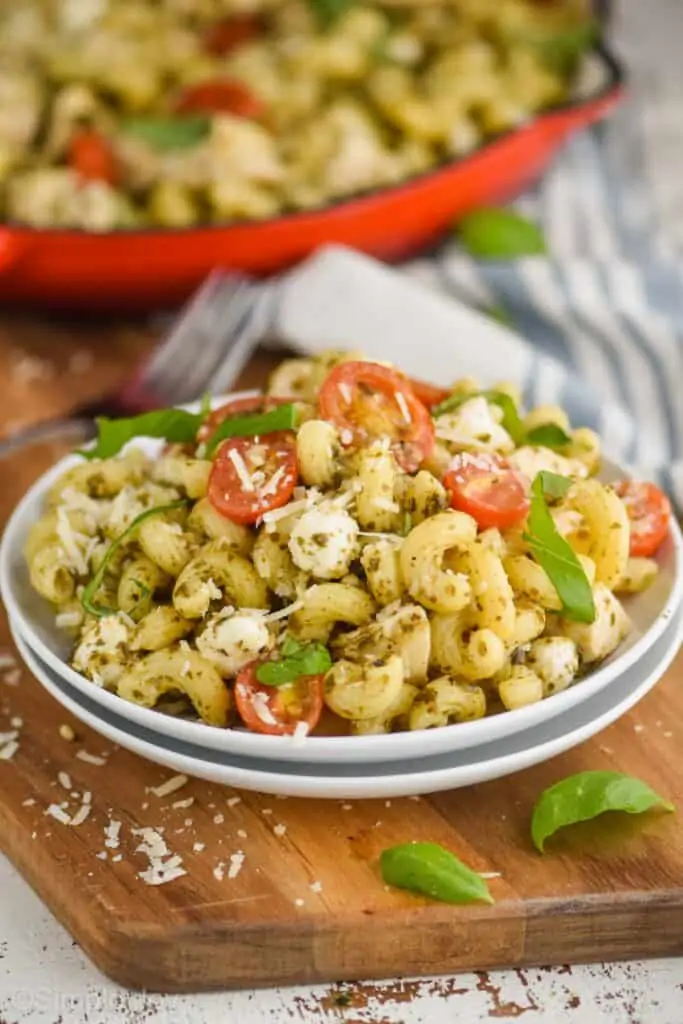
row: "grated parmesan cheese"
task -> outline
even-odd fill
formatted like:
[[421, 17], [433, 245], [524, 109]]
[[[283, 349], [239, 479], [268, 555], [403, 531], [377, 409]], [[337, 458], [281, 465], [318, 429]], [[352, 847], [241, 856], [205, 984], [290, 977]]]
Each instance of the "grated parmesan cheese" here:
[[104, 830], [105, 836], [105, 846], [112, 849], [118, 849], [120, 842], [120, 838], [119, 838], [122, 825], [121, 821], [115, 820], [110, 820]]
[[251, 702], [257, 716], [264, 724], [271, 725], [278, 725], [277, 720], [273, 715], [268, 705], [268, 699], [266, 695], [259, 691], [257, 691], [252, 694]]
[[83, 614], [76, 610], [59, 613], [55, 618], [55, 625], [60, 629], [64, 629], [78, 627], [83, 621]]
[[[88, 572], [88, 565], [77, 540], [83, 536], [76, 533], [70, 523], [65, 509], [61, 505], [57, 510], [57, 519], [56, 534], [64, 549], [70, 568], [74, 569], [78, 575], [85, 576]], [[87, 542], [91, 538], [86, 538]]]
[[224, 820], [224, 815], [221, 813], [217, 813], [213, 818], [213, 823], [217, 825], [223, 824], [225, 819]]
[[259, 495], [261, 498], [275, 493], [282, 479], [285, 475], [285, 467], [280, 467], [276, 472], [260, 490]]
[[285, 835], [287, 831], [287, 826], [281, 823], [279, 823], [274, 826], [273, 831], [274, 835], [281, 838]]
[[235, 449], [229, 449], [228, 456], [234, 467], [241, 484], [245, 491], [252, 492], [255, 490], [252, 479], [249, 473], [247, 466], [242, 457]]
[[47, 815], [52, 817], [59, 822], [68, 826], [71, 822], [71, 817], [64, 811], [62, 807], [56, 804], [50, 804], [44, 813]]
[[168, 796], [180, 789], [188, 782], [188, 777], [183, 774], [179, 774], [170, 778], [163, 783], [156, 787], [150, 787], [149, 791], [159, 798]]
[[290, 616], [292, 614], [298, 611], [303, 607], [304, 603], [300, 598], [288, 606], [264, 616], [263, 621], [266, 622], [274, 622]]
[[72, 791], [72, 782], [70, 777], [68, 773], [64, 771], [59, 771], [57, 777], [59, 782], [65, 790]]
[[213, 875], [218, 881], [222, 881], [224, 879], [225, 871], [225, 866], [224, 862], [220, 862], [213, 868]]
[[96, 766], [104, 766], [107, 762], [107, 758], [96, 755], [90, 753], [86, 750], [81, 749], [76, 752], [76, 757], [86, 763]]
[[226, 801], [228, 807], [232, 808], [241, 802], [241, 798], [238, 796], [233, 796]]
[[11, 741], [0, 749], [0, 760], [5, 761], [11, 760], [19, 748], [19, 743], [15, 740]]
[[9, 668], [15, 668], [17, 664], [16, 659], [12, 654], [5, 652], [0, 652], [0, 671]]
[[265, 512], [261, 518], [266, 525], [287, 517], [300, 511], [302, 512], [310, 507], [308, 500], [300, 500], [291, 502], [277, 509]]
[[193, 805], [195, 798], [193, 797], [187, 797], [189, 798], [181, 799], [176, 801], [172, 803], [172, 808], [177, 809], [186, 809]]
[[502, 877], [501, 872], [480, 872], [479, 875], [482, 879], [493, 879]]
[[412, 417], [406, 399], [402, 392], [396, 390], [395, 395], [395, 399], [405, 423], [410, 425], [412, 422]]
[[90, 802], [85, 800], [72, 819], [70, 823], [72, 827], [80, 826], [89, 816], [93, 807]]
[[292, 741], [293, 745], [298, 745], [302, 744], [309, 734], [310, 728], [308, 723], [304, 721], [299, 721], [295, 727], [292, 737]]
[[318, 894], [322, 892], [323, 887], [321, 881], [314, 881], [309, 887], [311, 891]]
[[194, 853], [200, 853], [204, 851], [206, 843], [201, 842], [195, 842], [192, 848]]
[[243, 851], [240, 850], [230, 856], [230, 866], [228, 872], [228, 879], [234, 879], [239, 875], [245, 860], [245, 855]]
[[338, 386], [338, 389], [344, 402], [349, 405], [352, 403], [353, 397], [351, 389], [349, 385], [345, 382], [341, 382]]

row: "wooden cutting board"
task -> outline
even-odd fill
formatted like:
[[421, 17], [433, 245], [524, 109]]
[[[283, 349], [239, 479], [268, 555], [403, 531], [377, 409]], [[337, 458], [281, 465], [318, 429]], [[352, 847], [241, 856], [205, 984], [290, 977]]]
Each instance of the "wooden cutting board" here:
[[[165, 798], [150, 792], [170, 777], [168, 772], [115, 747], [68, 717], [27, 672], [11, 666], [12, 645], [4, 621], [0, 628], [0, 733], [17, 728], [19, 747], [10, 760], [0, 762], [0, 846], [100, 968], [125, 986], [177, 992], [205, 989], [441, 973], [477, 968], [550, 964], [683, 953], [683, 833], [677, 815], [613, 816], [566, 832], [544, 857], [534, 851], [529, 838], [529, 815], [540, 790], [562, 777], [583, 769], [609, 768], [636, 774], [679, 805], [683, 805], [683, 655], [660, 684], [634, 711], [590, 742], [543, 765], [500, 781], [425, 798], [341, 803], [276, 798], [236, 792], [193, 779]], [[53, 366], [31, 382], [7, 372], [8, 346], [0, 347], [0, 379], [7, 381], [2, 407], [6, 418], [34, 418], [92, 395], [150, 342], [148, 336], [111, 332], [107, 347], [85, 347], [88, 337], [14, 322], [7, 329], [14, 349]], [[495, 906], [452, 907], [384, 888], [376, 862], [383, 848], [409, 839], [442, 842], [476, 870], [490, 873]], [[172, 854], [179, 854], [186, 874], [162, 886], [150, 886], [140, 877], [149, 864], [134, 829], [157, 829]], [[56, 452], [45, 450], [3, 466], [2, 515]], [[45, 812], [50, 805], [66, 801], [70, 817], [84, 804], [84, 793], [91, 793], [91, 812], [80, 826], [64, 825]], [[68, 742], [58, 731], [61, 724], [71, 723], [77, 738]], [[250, 368], [249, 383], [257, 380], [265, 365], [261, 358]], [[87, 373], [74, 369], [90, 359]]]

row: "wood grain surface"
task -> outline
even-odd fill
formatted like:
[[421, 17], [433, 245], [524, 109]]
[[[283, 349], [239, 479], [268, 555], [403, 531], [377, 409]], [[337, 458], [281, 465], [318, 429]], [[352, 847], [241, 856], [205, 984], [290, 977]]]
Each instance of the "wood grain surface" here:
[[[529, 816], [540, 790], [567, 774], [584, 769], [610, 768], [636, 774], [679, 805], [683, 803], [680, 751], [683, 746], [683, 658], [679, 658], [660, 685], [631, 713], [593, 740], [545, 764], [500, 781], [421, 799], [339, 802], [281, 799], [230, 790], [194, 779], [164, 799], [151, 793], [170, 773], [112, 745], [68, 717], [28, 673], [9, 664], [13, 651], [4, 620], [0, 632], [0, 733], [18, 727], [19, 748], [10, 761], [0, 761], [0, 845], [101, 970], [125, 985], [164, 992], [453, 972], [458, 970], [679, 954], [683, 952], [683, 835], [677, 816], [654, 813], [635, 819], [612, 816], [564, 833], [542, 858], [529, 840]], [[150, 349], [155, 332], [131, 325], [48, 325], [28, 320], [5, 320], [0, 326], [0, 420], [4, 428], [50, 416], [112, 387]], [[442, 842], [476, 870], [497, 874], [490, 883], [496, 906], [452, 907], [385, 888], [378, 873], [377, 857], [386, 846], [415, 839]], [[160, 829], [171, 852], [181, 855], [187, 874], [166, 885], [150, 887], [139, 876], [148, 864], [132, 829]], [[0, 512], [3, 519], [24, 489], [60, 452], [46, 447], [5, 462]], [[66, 826], [44, 813], [49, 805], [66, 800], [73, 814], [86, 790], [92, 794], [92, 813], [81, 826]], [[250, 385], [263, 377], [268, 359], [259, 354], [244, 377]], [[104, 845], [109, 822], [121, 822], [119, 847]], [[80, 750], [106, 758], [104, 766], [88, 763], [77, 756]], [[60, 736], [59, 725], [68, 721], [77, 735], [71, 743]]]

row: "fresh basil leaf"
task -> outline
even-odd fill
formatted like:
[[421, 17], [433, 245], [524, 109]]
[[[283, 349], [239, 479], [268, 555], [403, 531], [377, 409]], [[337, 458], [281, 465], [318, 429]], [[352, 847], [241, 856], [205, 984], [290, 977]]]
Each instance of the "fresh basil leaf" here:
[[553, 500], [558, 500], [565, 496], [573, 483], [570, 478], [548, 471], [542, 471], [537, 475], [540, 481], [540, 485], [543, 495]]
[[334, 24], [340, 18], [355, 4], [356, 0], [308, 0], [309, 4], [322, 28], [327, 28]]
[[466, 903], [475, 901], [494, 902], [487, 885], [480, 875], [469, 868], [450, 852], [438, 844], [426, 842], [416, 843], [398, 845], [383, 851], [380, 857], [380, 864], [383, 880], [388, 884], [424, 894], [438, 900], [453, 903]]
[[94, 616], [100, 618], [112, 614], [116, 614], [116, 610], [107, 606], [96, 604], [93, 599], [103, 580], [109, 563], [123, 541], [131, 535], [143, 521], [160, 514], [178, 509], [191, 503], [188, 499], [180, 499], [169, 504], [148, 509], [136, 517], [130, 524], [111, 544], [105, 554], [103, 559], [94, 575], [84, 589], [81, 598], [81, 604], [85, 611]]
[[476, 397], [484, 397], [487, 401], [500, 407], [503, 413], [502, 425], [507, 431], [517, 446], [524, 442], [524, 431], [522, 421], [514, 401], [511, 397], [503, 392], [489, 390], [485, 391], [453, 395], [447, 398], [432, 409], [432, 417], [438, 417], [447, 413], [453, 412], [469, 400]]
[[572, 483], [566, 478], [549, 472], [540, 472], [535, 478], [531, 487], [531, 504], [528, 519], [528, 532], [522, 535], [530, 545], [534, 558], [547, 574], [562, 603], [562, 614], [575, 621], [591, 623], [595, 620], [596, 613], [591, 585], [573, 549], [558, 531], [546, 503], [545, 495], [555, 498], [561, 497]]
[[566, 778], [545, 790], [541, 795], [534, 809], [531, 824], [531, 833], [534, 844], [540, 852], [544, 852], [545, 841], [560, 829], [571, 824], [592, 819], [608, 811], [621, 811], [631, 814], [638, 814], [658, 806], [668, 811], [674, 811], [674, 806], [637, 778], [616, 772], [606, 771], [585, 771]]
[[324, 674], [332, 667], [332, 660], [329, 652], [325, 646], [317, 642], [301, 643], [294, 638], [286, 636], [281, 648], [282, 657], [277, 660], [267, 661], [258, 666], [255, 673], [258, 681], [268, 686], [280, 686], [295, 682], [301, 677]]
[[512, 210], [495, 208], [484, 208], [472, 212], [459, 222], [457, 227], [461, 243], [474, 258], [504, 260], [530, 255], [546, 254], [547, 250], [543, 234], [538, 226]]
[[115, 455], [131, 440], [136, 437], [162, 438], [170, 442], [182, 443], [194, 441], [199, 427], [205, 417], [206, 413], [192, 413], [182, 409], [168, 408], [148, 412], [135, 417], [116, 419], [101, 417], [96, 419], [98, 434], [97, 442], [93, 447], [77, 452], [88, 460], [109, 458]]
[[553, 31], [545, 31], [541, 28], [536, 33], [532, 30], [522, 33], [516, 33], [515, 37], [518, 42], [534, 48], [546, 64], [562, 74], [569, 74], [575, 69], [581, 57], [594, 46], [600, 37], [600, 26], [596, 19], [588, 19], [579, 23], [558, 28]]
[[572, 439], [559, 425], [552, 423], [546, 423], [534, 428], [527, 433], [525, 441], [529, 444], [541, 446], [553, 449], [560, 449], [565, 447], [571, 443]]
[[204, 116], [154, 116], [142, 116], [125, 119], [122, 125], [123, 131], [144, 141], [155, 150], [162, 152], [192, 148], [208, 136], [211, 126], [211, 119]]
[[264, 435], [278, 431], [295, 429], [297, 422], [296, 405], [289, 403], [277, 407], [266, 413], [233, 417], [222, 421], [206, 444], [206, 458], [211, 457], [220, 443], [229, 437], [244, 436], [257, 436]]

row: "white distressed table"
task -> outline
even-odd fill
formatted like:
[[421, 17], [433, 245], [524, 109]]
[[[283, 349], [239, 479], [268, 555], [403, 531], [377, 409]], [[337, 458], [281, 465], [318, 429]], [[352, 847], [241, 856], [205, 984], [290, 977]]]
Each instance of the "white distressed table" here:
[[[308, 1024], [330, 1022], [337, 1024], [466, 1024], [523, 1018], [534, 1024], [683, 1024], [683, 960], [478, 973], [446, 978], [194, 996], [155, 996], [123, 990], [102, 977], [8, 862], [0, 857], [0, 1024], [140, 1024], [151, 1019], [157, 1024]], [[653, 0], [649, 5], [623, 1], [619, 6], [615, 33], [619, 52], [629, 66], [635, 91], [652, 90], [654, 81], [660, 99], [647, 110], [641, 128], [646, 144], [646, 168], [656, 218], [675, 251], [683, 242], [683, 134], [679, 115], [683, 100], [683, 63], [679, 58], [683, 36], [683, 3], [679, 0]]]

